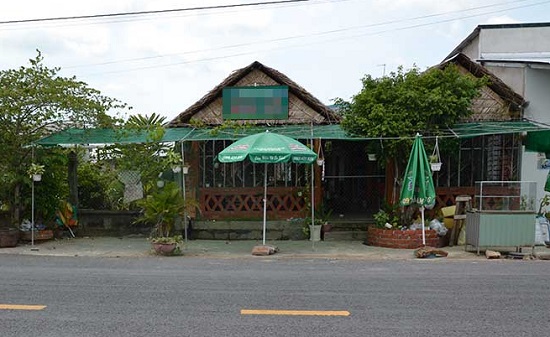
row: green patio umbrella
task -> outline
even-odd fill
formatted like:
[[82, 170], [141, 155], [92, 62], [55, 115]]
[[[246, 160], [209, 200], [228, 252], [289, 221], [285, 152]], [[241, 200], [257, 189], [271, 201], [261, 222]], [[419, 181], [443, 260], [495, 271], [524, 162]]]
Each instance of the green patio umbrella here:
[[547, 176], [547, 180], [546, 181], [544, 190], [548, 192], [550, 192], [550, 171]]
[[435, 205], [436, 195], [428, 158], [420, 134], [417, 134], [414, 141], [405, 173], [400, 196], [400, 205], [405, 206], [415, 204], [420, 205], [422, 225], [422, 235], [423, 245], [425, 245], [424, 210], [426, 208], [430, 209]]
[[230, 145], [218, 154], [219, 161], [223, 163], [239, 162], [244, 160], [248, 157], [253, 163], [264, 163], [264, 187], [263, 210], [263, 243], [265, 246], [266, 226], [267, 196], [267, 164], [272, 163], [280, 163], [291, 162], [301, 164], [311, 164], [316, 160], [317, 154], [295, 139], [267, 131], [260, 133], [245, 137]]

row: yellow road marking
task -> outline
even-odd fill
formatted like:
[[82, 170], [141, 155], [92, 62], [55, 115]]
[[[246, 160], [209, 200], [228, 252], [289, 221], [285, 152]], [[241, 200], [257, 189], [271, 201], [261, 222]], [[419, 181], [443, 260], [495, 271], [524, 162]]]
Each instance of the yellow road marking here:
[[251, 310], [241, 309], [241, 315], [282, 315], [305, 316], [349, 316], [351, 312], [347, 311], [321, 311], [299, 310]]
[[20, 305], [4, 304], [0, 304], [0, 310], [42, 310], [47, 307], [44, 305]]

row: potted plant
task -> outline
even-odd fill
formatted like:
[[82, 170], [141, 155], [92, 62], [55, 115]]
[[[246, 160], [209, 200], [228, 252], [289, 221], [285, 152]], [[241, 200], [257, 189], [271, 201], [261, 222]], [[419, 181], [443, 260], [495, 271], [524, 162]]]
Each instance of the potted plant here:
[[177, 220], [183, 218], [184, 212], [190, 208], [194, 207], [198, 207], [196, 201], [184, 199], [177, 184], [173, 182], [167, 182], [163, 188], [158, 188], [137, 203], [141, 210], [141, 215], [137, 218], [136, 223], [146, 223], [154, 225], [151, 233], [150, 240], [154, 249], [157, 254], [170, 255], [176, 253], [182, 242], [182, 235], [175, 235], [174, 228]]
[[306, 217], [304, 220], [304, 224], [303, 231], [306, 236], [308, 236], [310, 241], [320, 241], [321, 239], [321, 231], [323, 223], [321, 219], [316, 218], [313, 222], [313, 224], [312, 225], [311, 217]]
[[436, 171], [440, 171], [442, 164], [440, 159], [438, 155], [437, 154], [433, 154], [429, 156], [430, 166], [431, 166], [431, 170], [435, 172]]
[[182, 167], [181, 168], [182, 160], [181, 155], [171, 150], [167, 152], [166, 159], [168, 163], [171, 167], [173, 172], [175, 173], [179, 173], [181, 171]]
[[43, 165], [32, 163], [27, 171], [27, 173], [33, 180], [34, 181], [41, 181], [42, 175], [45, 171], [44, 165]]
[[400, 216], [397, 210], [393, 208], [389, 209], [387, 208], [385, 209], [381, 209], [376, 213], [373, 216], [374, 221], [377, 228], [384, 229], [389, 229], [398, 228], [400, 220]]
[[311, 217], [305, 217], [304, 221], [303, 232], [312, 241], [319, 241], [324, 238], [324, 233], [328, 232], [332, 229], [332, 225], [329, 222], [332, 210], [326, 211], [322, 206], [315, 210], [315, 218], [312, 225]]
[[377, 153], [379, 149], [378, 143], [377, 145], [376, 142], [372, 141], [367, 144], [366, 149], [367, 156], [369, 161], [376, 161], [377, 157]]

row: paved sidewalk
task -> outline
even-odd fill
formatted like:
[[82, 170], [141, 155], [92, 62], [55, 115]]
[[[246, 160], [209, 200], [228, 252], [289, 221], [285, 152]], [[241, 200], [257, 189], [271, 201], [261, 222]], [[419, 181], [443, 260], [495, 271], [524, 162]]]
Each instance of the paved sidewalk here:
[[[36, 243], [33, 248], [30, 244], [21, 244], [13, 248], [0, 248], [0, 254], [16, 254], [50, 256], [79, 256], [102, 257], [153, 257], [150, 244], [145, 237], [128, 236], [120, 238], [108, 237], [89, 237], [69, 239], [62, 239]], [[266, 243], [279, 247], [279, 252], [268, 257], [281, 259], [288, 258], [315, 258], [338, 259], [389, 260], [410, 260], [415, 259], [412, 249], [395, 249], [367, 246], [359, 241], [323, 241], [313, 244], [309, 241], [271, 241]], [[183, 256], [222, 258], [262, 258], [251, 255], [252, 248], [262, 242], [254, 241], [193, 240], [183, 245]], [[458, 259], [485, 260], [485, 256], [478, 256], [474, 253], [465, 251], [463, 246], [442, 248], [450, 254], [445, 258], [438, 258], [438, 260], [454, 260]]]

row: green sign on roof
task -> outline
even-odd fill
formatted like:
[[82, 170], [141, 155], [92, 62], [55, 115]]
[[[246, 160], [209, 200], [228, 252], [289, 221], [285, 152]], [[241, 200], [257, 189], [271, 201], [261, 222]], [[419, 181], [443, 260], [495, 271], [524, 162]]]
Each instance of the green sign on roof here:
[[222, 92], [223, 102], [223, 111], [222, 115], [225, 120], [284, 120], [288, 119], [288, 111], [289, 105], [288, 86], [260, 86], [256, 87], [225, 87]]

